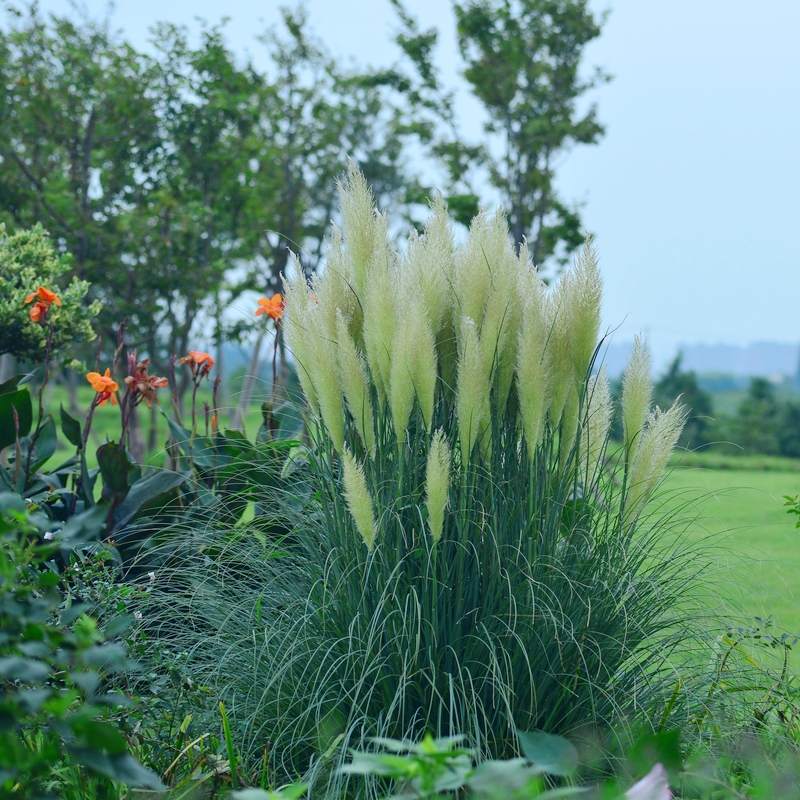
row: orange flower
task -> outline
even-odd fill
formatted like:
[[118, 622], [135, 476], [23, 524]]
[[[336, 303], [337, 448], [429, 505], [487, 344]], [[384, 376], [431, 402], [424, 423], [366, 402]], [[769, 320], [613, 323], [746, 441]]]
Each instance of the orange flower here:
[[110, 368], [106, 368], [104, 376], [96, 372], [91, 372], [85, 375], [92, 387], [98, 394], [95, 400], [96, 406], [103, 406], [110, 398], [112, 405], [116, 405], [117, 401], [115, 393], [120, 389], [117, 384], [111, 377]]
[[276, 321], [281, 319], [283, 315], [285, 307], [285, 302], [280, 293], [276, 293], [270, 298], [263, 297], [258, 300], [259, 307], [255, 312], [256, 317], [264, 313]]
[[32, 322], [40, 322], [44, 323], [51, 304], [63, 305], [58, 295], [45, 287], [39, 286], [38, 290], [29, 294], [24, 302], [28, 304], [37, 299], [34, 305], [30, 310], [29, 315]]
[[210, 354], [201, 351], [191, 350], [188, 356], [179, 359], [178, 364], [189, 364], [191, 368], [193, 376], [200, 374], [201, 377], [207, 377], [215, 362]]

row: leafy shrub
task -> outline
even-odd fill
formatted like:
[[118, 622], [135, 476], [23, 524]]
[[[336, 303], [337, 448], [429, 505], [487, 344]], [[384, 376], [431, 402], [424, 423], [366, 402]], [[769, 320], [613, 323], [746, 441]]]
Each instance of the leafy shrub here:
[[[47, 345], [48, 328], [31, 320], [25, 299], [41, 285], [55, 291], [70, 270], [69, 260], [56, 254], [45, 230], [40, 226], [10, 234], [0, 224], [0, 352], [28, 359], [43, 360]], [[89, 283], [75, 277], [60, 292], [62, 305], [53, 309], [51, 313], [53, 323], [51, 353], [58, 354], [81, 343], [91, 341], [96, 337], [92, 325], [102, 306], [97, 302], [87, 304], [83, 302], [89, 288]]]
[[81, 521], [55, 533], [45, 516], [29, 515], [25, 502], [13, 495], [1, 494], [0, 499], [0, 727], [0, 784], [5, 796], [38, 797], [58, 788], [65, 768], [72, 780], [81, 783], [80, 768], [128, 784], [160, 788], [160, 781], [129, 754], [125, 737], [115, 725], [105, 719], [108, 710], [126, 702], [126, 697], [105, 691], [105, 677], [130, 666], [124, 648], [110, 641], [119, 631], [119, 624], [102, 630], [80, 604], [66, 605], [53, 557], [97, 533], [103, 519], [74, 518]]

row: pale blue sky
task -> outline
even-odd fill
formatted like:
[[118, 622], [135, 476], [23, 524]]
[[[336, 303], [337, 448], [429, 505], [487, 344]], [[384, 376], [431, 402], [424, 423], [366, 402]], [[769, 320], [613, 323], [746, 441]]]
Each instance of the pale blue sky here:
[[[587, 50], [587, 64], [599, 64], [615, 75], [615, 81], [594, 93], [608, 134], [600, 146], [574, 151], [561, 166], [559, 182], [567, 197], [586, 200], [584, 217], [587, 228], [596, 234], [606, 281], [605, 319], [610, 326], [623, 325], [615, 340], [628, 339], [638, 330], [646, 330], [660, 361], [681, 342], [800, 341], [800, 250], [797, 245], [800, 175], [800, 58], [796, 40], [800, 24], [800, 0], [776, 0], [759, 8], [744, 0], [609, 0], [596, 5], [612, 12], [602, 37]], [[247, 0], [118, 0], [112, 20], [137, 46], [145, 43], [148, 26], [161, 19], [190, 24], [198, 16], [214, 21], [230, 16], [227, 32], [232, 48], [260, 60], [256, 34], [278, 19], [278, 3]], [[336, 55], [372, 65], [388, 64], [396, 55], [388, 40], [395, 23], [388, 0], [308, 0], [312, 28]], [[447, 80], [459, 80], [449, 0], [406, 0], [423, 26], [436, 25], [441, 31], [440, 63]], [[464, 97], [460, 105], [465, 131], [478, 132], [481, 122], [478, 108]], [[68, 0], [39, 0], [42, 11], [68, 9]], [[105, 14], [106, 0], [89, 0], [84, 4], [93, 15]]]

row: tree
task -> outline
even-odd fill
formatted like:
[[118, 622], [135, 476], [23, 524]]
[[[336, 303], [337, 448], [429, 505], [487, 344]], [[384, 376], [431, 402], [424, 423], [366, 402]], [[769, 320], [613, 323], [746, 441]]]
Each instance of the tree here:
[[580, 69], [584, 47], [600, 35], [604, 19], [590, 10], [588, 0], [470, 0], [454, 3], [459, 48], [466, 65], [464, 75], [475, 97], [482, 103], [489, 117], [484, 129], [490, 138], [484, 151], [490, 184], [499, 191], [508, 216], [512, 238], [517, 246], [527, 238], [534, 263], [539, 264], [552, 258], [561, 264], [584, 240], [579, 210], [559, 197], [554, 187], [556, 160], [576, 144], [595, 144], [604, 133], [593, 104], [584, 114], [578, 110], [578, 100], [590, 89], [609, 78], [598, 68], [588, 77], [581, 76]]
[[688, 412], [688, 416], [677, 445], [686, 448], [696, 448], [710, 443], [710, 436], [712, 425], [712, 400], [710, 395], [699, 386], [695, 372], [682, 370], [683, 353], [679, 352], [673, 360], [662, 377], [654, 384], [654, 403], [663, 409], [669, 408], [679, 395]]
[[779, 450], [778, 434], [780, 410], [773, 385], [765, 378], [751, 378], [748, 394], [740, 404], [733, 422], [735, 443], [743, 447], [746, 453], [777, 454]]
[[778, 437], [779, 453], [784, 456], [794, 458], [800, 458], [800, 404], [793, 402], [787, 402], [780, 408]]
[[185, 28], [163, 24], [154, 29], [155, 57], [139, 53], [100, 24], [51, 16], [43, 20], [32, 3], [26, 15], [13, 18], [8, 32], [0, 31], [0, 80], [11, 101], [0, 106], [0, 217], [12, 230], [39, 222], [51, 229], [60, 252], [73, 254], [77, 274], [92, 282], [92, 296], [105, 304], [100, 324], [111, 347], [119, 320], [127, 318], [128, 345], [145, 349], [162, 372], [170, 355], [185, 353], [204, 323], [213, 322], [216, 342], [244, 333], [253, 320], [227, 320], [222, 310], [247, 288], [265, 292], [278, 290], [290, 248], [301, 251], [306, 269], [314, 270], [322, 259], [326, 231], [335, 206], [335, 182], [352, 157], [378, 189], [383, 203], [410, 206], [422, 198], [417, 182], [409, 179], [404, 157], [407, 137], [389, 100], [386, 77], [378, 73], [344, 72], [308, 34], [305, 13], [284, 11], [285, 38], [271, 31], [265, 38], [274, 67], [267, 76], [240, 62], [226, 46], [220, 27], [203, 27], [199, 46], [189, 46]]
[[13, 230], [41, 223], [52, 235], [60, 252], [72, 254], [76, 275], [92, 284], [92, 296], [105, 302], [100, 324], [107, 329], [139, 301], [129, 290], [131, 265], [125, 263], [128, 252], [125, 212], [133, 202], [137, 190], [151, 173], [159, 150], [158, 120], [152, 94], [155, 72], [152, 65], [128, 45], [115, 40], [106, 27], [89, 22], [79, 26], [68, 19], [54, 16], [45, 22], [31, 4], [27, 16], [13, 19], [9, 31], [0, 31], [0, 82], [6, 99], [0, 106], [0, 218]]

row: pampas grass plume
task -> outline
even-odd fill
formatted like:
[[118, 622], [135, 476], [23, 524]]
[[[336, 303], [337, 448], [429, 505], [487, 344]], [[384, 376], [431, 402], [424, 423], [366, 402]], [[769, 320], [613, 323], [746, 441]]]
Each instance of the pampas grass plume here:
[[486, 433], [490, 420], [490, 372], [491, 364], [486, 364], [475, 322], [468, 317], [463, 319], [460, 326], [461, 334], [459, 341], [459, 357], [456, 396], [456, 412], [462, 456], [465, 461], [470, 460], [475, 443], [479, 439], [487, 439]]
[[448, 503], [451, 465], [451, 452], [444, 431], [440, 429], [434, 434], [429, 451], [426, 472], [426, 504], [428, 512], [428, 519], [431, 535], [435, 545], [442, 536], [445, 509]]
[[349, 510], [355, 522], [358, 531], [370, 551], [374, 549], [377, 531], [373, 506], [362, 465], [356, 461], [349, 449], [344, 448], [342, 452], [342, 477], [344, 488], [344, 496]]
[[625, 447], [626, 462], [629, 467], [636, 451], [636, 441], [642, 434], [650, 409], [652, 394], [651, 359], [648, 345], [641, 335], [636, 335], [633, 350], [627, 367], [624, 373], [622, 384], [621, 405]]
[[375, 440], [373, 414], [369, 385], [369, 380], [365, 364], [349, 332], [344, 318], [339, 310], [337, 321], [338, 359], [342, 389], [356, 428], [371, 458], [375, 456]]
[[686, 417], [686, 409], [677, 400], [666, 413], [657, 408], [649, 414], [629, 470], [627, 495], [625, 499], [625, 521], [629, 524], [635, 520], [649, 500], [662, 477], [670, 456], [674, 449], [684, 425]]

